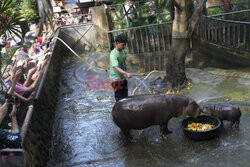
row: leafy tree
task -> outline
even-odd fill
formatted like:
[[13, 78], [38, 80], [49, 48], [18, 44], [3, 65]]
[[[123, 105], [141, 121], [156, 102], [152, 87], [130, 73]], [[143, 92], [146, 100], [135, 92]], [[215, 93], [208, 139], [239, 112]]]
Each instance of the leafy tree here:
[[[172, 35], [172, 42], [170, 50], [170, 53], [168, 57], [168, 63], [166, 69], [166, 75], [164, 80], [167, 85], [171, 87], [179, 87], [185, 84], [187, 79], [185, 72], [185, 59], [188, 47], [188, 43], [191, 36], [201, 16], [201, 14], [207, 0], [154, 0], [158, 10], [162, 10], [167, 9], [169, 10], [172, 18], [173, 18]], [[194, 10], [194, 3], [196, 3], [196, 7]]]
[[[37, 0], [38, 11], [40, 19], [40, 32], [38, 33], [41, 33], [43, 26], [43, 25], [47, 25], [48, 21], [49, 23], [52, 28], [52, 29], [54, 33], [54, 28], [53, 24], [52, 17], [51, 17], [53, 12], [52, 11], [52, 7], [50, 1], [51, 0]], [[64, 2], [63, 0], [62, 2]]]
[[36, 1], [34, 0], [23, 0], [20, 4], [20, 11], [23, 17], [28, 21], [34, 20], [38, 18], [36, 11], [35, 13], [36, 5]]
[[[171, 0], [171, 1], [175, 8], [175, 14], [173, 22], [172, 33], [172, 42], [169, 56], [168, 57], [168, 63], [166, 69], [166, 75], [164, 79], [165, 82], [168, 86], [173, 87], [180, 87], [186, 83], [187, 77], [186, 79], [185, 68], [185, 59], [188, 47], [189, 41], [190, 38], [201, 16], [202, 11], [207, 0]], [[190, 6], [196, 2], [197, 6], [195, 10], [191, 13], [191, 8]]]
[[[1, 0], [0, 3], [0, 37], [4, 37], [5, 38], [10, 35], [13, 34], [17, 35], [20, 38], [22, 38], [21, 33], [20, 26], [24, 23], [22, 15], [21, 16], [18, 6], [21, 4], [15, 0]], [[1, 51], [0, 54], [0, 78], [2, 75], [2, 56], [6, 66], [11, 62], [9, 61], [13, 55], [14, 50], [16, 50], [16, 48], [14, 49], [13, 47], [13, 50], [8, 52], [7, 54], [1, 55]], [[1, 46], [0, 48], [1, 50]]]
[[20, 11], [18, 9], [19, 3], [15, 0], [1, 0], [0, 3], [0, 36], [4, 35], [13, 34], [13, 33], [19, 37], [21, 38], [20, 33], [21, 35], [21, 32], [19, 28], [18, 30], [18, 25], [22, 25], [23, 23], [22, 18], [23, 20], [23, 16], [21, 14], [20, 16]]

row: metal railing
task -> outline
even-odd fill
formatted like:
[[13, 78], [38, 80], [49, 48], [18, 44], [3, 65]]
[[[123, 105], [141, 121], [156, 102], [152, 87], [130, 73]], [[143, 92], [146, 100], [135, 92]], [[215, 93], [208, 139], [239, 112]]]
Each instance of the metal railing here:
[[224, 13], [222, 14], [218, 14], [209, 16], [207, 17], [211, 17], [225, 20], [236, 21], [249, 21], [250, 17], [250, 9], [246, 9], [246, 10], [237, 11], [233, 12]]
[[[244, 1], [244, 2], [231, 3], [230, 6], [232, 10], [233, 11], [240, 11], [248, 8], [248, 1]], [[210, 15], [214, 13], [219, 13], [217, 12], [223, 13], [223, 4], [219, 4], [221, 5], [215, 5], [207, 7], [208, 14]]]
[[142, 26], [135, 27], [124, 29], [109, 31], [108, 33], [110, 41], [112, 47], [110, 48], [114, 48], [115, 44], [115, 40], [116, 36], [120, 34], [124, 34], [128, 38], [127, 47], [127, 53], [133, 54], [146, 53], [161, 51], [166, 51], [170, 49], [171, 41], [172, 26], [172, 22], [167, 22], [165, 23], [153, 24]]
[[203, 16], [198, 27], [197, 26], [196, 32], [200, 38], [201, 39], [211, 43], [235, 49], [241, 51], [243, 51], [250, 52], [250, 22], [236, 21], [232, 21], [211, 17], [207, 17]]

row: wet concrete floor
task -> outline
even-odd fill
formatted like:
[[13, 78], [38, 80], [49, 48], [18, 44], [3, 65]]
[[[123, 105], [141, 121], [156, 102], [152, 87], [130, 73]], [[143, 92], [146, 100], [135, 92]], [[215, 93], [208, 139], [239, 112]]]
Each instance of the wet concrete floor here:
[[[250, 107], [245, 105], [239, 105], [242, 111], [240, 129], [228, 128], [230, 122], [224, 122], [225, 127], [221, 129], [219, 137], [206, 141], [195, 141], [188, 138], [184, 135], [181, 126], [182, 118], [173, 118], [169, 123], [169, 129], [173, 131], [169, 136], [167, 140], [163, 140], [160, 136], [159, 126], [153, 126], [143, 130], [133, 130], [132, 134], [136, 141], [135, 143], [129, 143], [112, 120], [111, 111], [115, 102], [112, 90], [108, 90], [86, 89], [86, 77], [94, 77], [105, 80], [108, 76], [107, 72], [88, 68], [82, 61], [68, 65], [62, 73], [62, 77], [59, 100], [57, 105], [55, 121], [53, 127], [54, 135], [50, 152], [50, 159], [48, 166], [80, 167], [85, 166], [97, 166], [108, 167], [113, 166], [136, 167], [140, 166], [189, 167], [199, 166], [208, 167], [220, 166], [233, 167], [237, 166], [248, 167], [250, 163]], [[212, 100], [217, 101], [223, 100], [238, 101], [242, 100], [250, 102], [250, 76], [246, 71], [236, 70], [236, 71], [213, 69], [211, 68], [202, 70], [196, 69], [187, 69], [187, 76], [192, 79], [194, 84], [192, 88], [183, 92], [186, 95], [193, 98], [201, 104], [205, 103]], [[136, 78], [128, 80], [130, 93], [134, 90]], [[147, 93], [147, 91], [143, 89], [136, 93]]]

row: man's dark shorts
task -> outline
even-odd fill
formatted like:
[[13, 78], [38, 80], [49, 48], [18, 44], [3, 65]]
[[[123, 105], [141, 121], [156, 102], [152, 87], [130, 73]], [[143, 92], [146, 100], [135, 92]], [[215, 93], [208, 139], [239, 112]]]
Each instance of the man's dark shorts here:
[[116, 102], [128, 96], [128, 93], [127, 80], [123, 79], [125, 80], [118, 80], [111, 83], [112, 87], [113, 87], [115, 92], [115, 96]]

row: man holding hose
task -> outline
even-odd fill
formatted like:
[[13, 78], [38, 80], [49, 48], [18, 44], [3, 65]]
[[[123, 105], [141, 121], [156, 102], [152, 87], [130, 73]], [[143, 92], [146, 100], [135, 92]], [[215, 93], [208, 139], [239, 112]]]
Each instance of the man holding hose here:
[[113, 81], [111, 84], [114, 89], [115, 96], [116, 102], [128, 96], [128, 90], [126, 77], [129, 78], [133, 77], [132, 76], [130, 73], [126, 72], [126, 62], [125, 64], [126, 57], [126, 53], [124, 50], [126, 46], [127, 40], [126, 36], [122, 35], [118, 35], [115, 40], [116, 44], [115, 48], [111, 51], [110, 56], [110, 77]]

